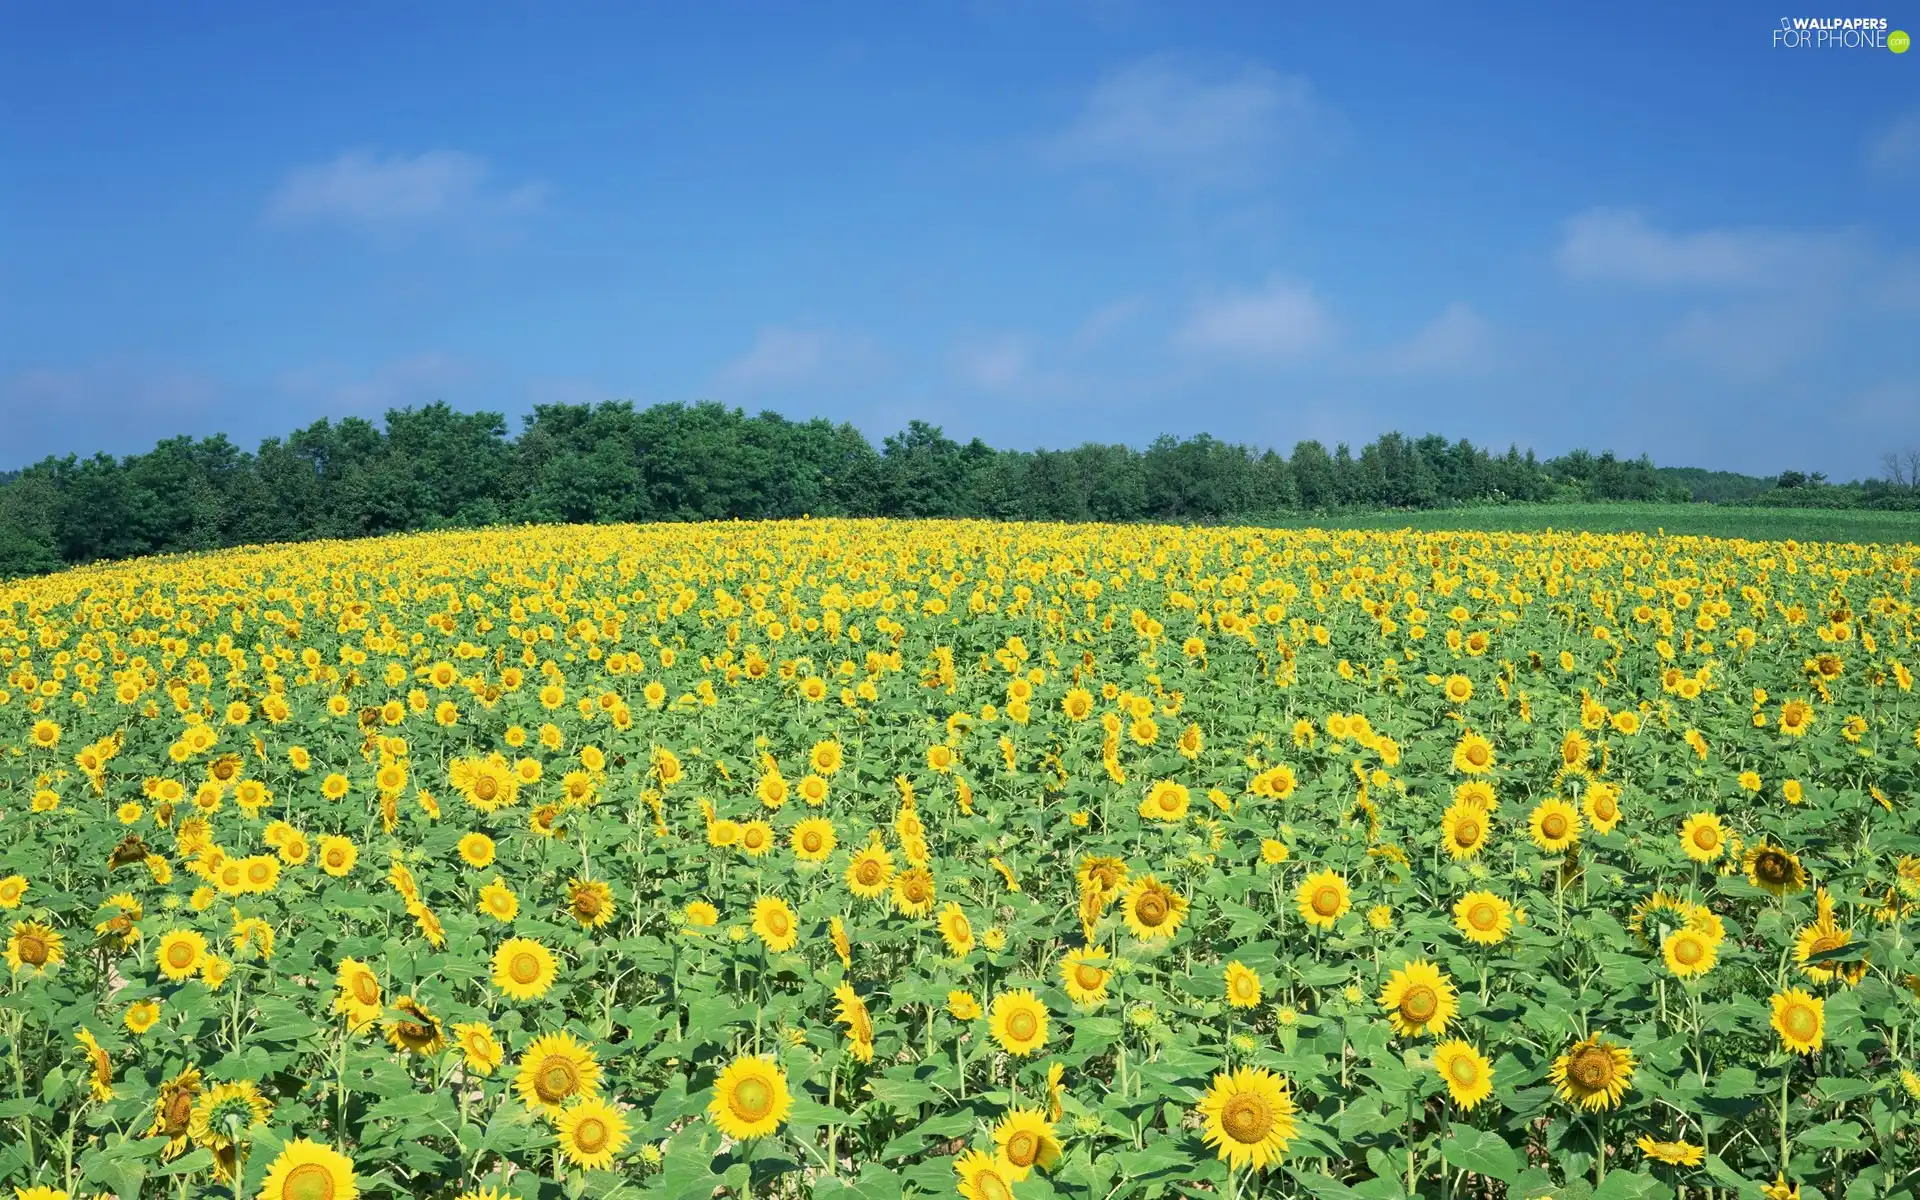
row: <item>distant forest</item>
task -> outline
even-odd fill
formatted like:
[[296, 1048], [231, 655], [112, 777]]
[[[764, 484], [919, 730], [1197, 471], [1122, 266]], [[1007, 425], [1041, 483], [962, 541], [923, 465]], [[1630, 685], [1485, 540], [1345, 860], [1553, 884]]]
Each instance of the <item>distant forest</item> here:
[[444, 403], [390, 411], [382, 424], [359, 418], [320, 422], [247, 452], [223, 436], [172, 438], [141, 455], [52, 458], [0, 477], [0, 577], [38, 573], [99, 560], [240, 545], [524, 522], [678, 521], [816, 516], [971, 517], [1048, 521], [1254, 522], [1265, 516], [1357, 508], [1428, 508], [1471, 503], [1646, 500], [1920, 508], [1911, 480], [1831, 486], [1821, 476], [1789, 471], [1773, 479], [1676, 467], [1579, 450], [1545, 461], [1511, 447], [1499, 453], [1461, 441], [1389, 433], [1358, 450], [1303, 440], [1288, 455], [1215, 439], [1162, 437], [1144, 449], [1092, 443], [1068, 450], [996, 450], [978, 439], [961, 444], [921, 420], [875, 447], [852, 425], [745, 412], [711, 403], [646, 407], [611, 403], [537, 406], [516, 438], [501, 414], [459, 411]]

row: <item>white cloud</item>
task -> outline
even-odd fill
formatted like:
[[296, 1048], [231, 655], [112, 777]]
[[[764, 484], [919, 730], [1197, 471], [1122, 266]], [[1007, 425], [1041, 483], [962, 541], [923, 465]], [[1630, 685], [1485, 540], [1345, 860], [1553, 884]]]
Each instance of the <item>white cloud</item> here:
[[1469, 370], [1485, 364], [1493, 348], [1494, 333], [1492, 325], [1468, 304], [1456, 302], [1444, 310], [1437, 318], [1408, 341], [1387, 351], [1383, 357], [1384, 364], [1391, 369], [1411, 373], [1438, 373]]
[[428, 352], [384, 363], [365, 375], [331, 363], [308, 366], [283, 373], [277, 381], [280, 392], [302, 405], [328, 415], [355, 415], [376, 419], [392, 408], [424, 405], [439, 400], [454, 401], [453, 390], [472, 383], [476, 376], [475, 370], [445, 354]]
[[1096, 310], [1083, 320], [1071, 338], [1071, 349], [1076, 353], [1085, 353], [1105, 342], [1121, 328], [1140, 314], [1145, 307], [1144, 301], [1137, 297], [1128, 297], [1107, 304]]
[[343, 154], [329, 162], [301, 167], [290, 172], [269, 200], [265, 214], [267, 222], [280, 225], [332, 222], [366, 226], [389, 226], [478, 213], [524, 211], [538, 206], [545, 196], [545, 185], [531, 182], [501, 192], [487, 188], [490, 169], [485, 160], [459, 151], [433, 151], [410, 157], [397, 154], [383, 158], [362, 150]]
[[1028, 381], [1032, 371], [1032, 352], [1024, 339], [1014, 335], [1005, 335], [962, 348], [957, 356], [961, 376], [972, 386], [989, 391], [1008, 391]]
[[1909, 113], [1896, 120], [1872, 140], [1867, 149], [1867, 165], [1876, 174], [1892, 176], [1920, 173], [1920, 113]]
[[1682, 317], [1669, 336], [1669, 344], [1675, 350], [1706, 365], [1721, 375], [1747, 382], [1764, 380], [1819, 353], [1827, 344], [1835, 310], [1827, 299], [1803, 297], [1693, 311]]
[[1285, 362], [1310, 356], [1334, 337], [1335, 325], [1309, 286], [1278, 279], [1259, 291], [1224, 295], [1203, 303], [1175, 334], [1175, 345], [1189, 351], [1260, 362]]
[[1249, 174], [1270, 165], [1274, 154], [1298, 146], [1323, 123], [1325, 115], [1305, 80], [1256, 67], [1209, 75], [1166, 59], [1152, 59], [1112, 71], [1093, 88], [1076, 120], [1047, 145], [1052, 157], [1065, 164], [1127, 168], [1171, 175], [1190, 184]]
[[1774, 286], [1799, 284], [1847, 266], [1853, 257], [1852, 239], [1848, 235], [1763, 229], [1711, 229], [1682, 234], [1653, 229], [1638, 212], [1596, 208], [1569, 219], [1557, 256], [1562, 270], [1573, 278], [1652, 285]]
[[798, 385], [830, 378], [841, 382], [858, 375], [874, 364], [876, 356], [873, 347], [865, 339], [831, 332], [785, 326], [771, 326], [761, 329], [747, 352], [723, 366], [715, 376], [714, 385], [723, 392], [737, 393]]

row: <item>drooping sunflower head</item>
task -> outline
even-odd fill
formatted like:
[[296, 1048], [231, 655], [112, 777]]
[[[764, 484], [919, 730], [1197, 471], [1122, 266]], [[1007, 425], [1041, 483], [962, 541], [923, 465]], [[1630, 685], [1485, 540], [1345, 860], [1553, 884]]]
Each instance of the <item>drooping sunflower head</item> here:
[[446, 1045], [441, 1022], [412, 994], [396, 998], [392, 1006], [398, 1014], [385, 1022], [383, 1031], [387, 1041], [397, 1049], [425, 1056], [436, 1053]]

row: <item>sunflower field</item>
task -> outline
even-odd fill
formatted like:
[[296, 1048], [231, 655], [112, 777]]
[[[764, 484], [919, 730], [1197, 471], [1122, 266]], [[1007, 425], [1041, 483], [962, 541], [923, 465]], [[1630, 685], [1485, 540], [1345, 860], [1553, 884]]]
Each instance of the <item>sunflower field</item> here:
[[243, 550], [81, 569], [0, 589], [0, 1182], [21, 1197], [570, 1200], [580, 1197], [1438, 1197], [1900, 1197], [1920, 1186], [1920, 848], [1920, 703], [1912, 692], [1920, 547], [1651, 537], [806, 521], [753, 524], [517, 528]]

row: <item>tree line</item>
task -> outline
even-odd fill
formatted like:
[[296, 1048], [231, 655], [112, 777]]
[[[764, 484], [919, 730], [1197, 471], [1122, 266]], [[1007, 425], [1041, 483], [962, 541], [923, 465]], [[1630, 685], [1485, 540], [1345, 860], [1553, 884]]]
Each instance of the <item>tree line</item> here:
[[94, 561], [240, 545], [524, 522], [680, 521], [815, 516], [968, 517], [1049, 521], [1258, 521], [1262, 516], [1358, 507], [1423, 508], [1463, 503], [1690, 498], [1684, 486], [1662, 480], [1651, 461], [1577, 451], [1545, 462], [1512, 446], [1503, 453], [1433, 435], [1414, 439], [1391, 432], [1358, 450], [1303, 440], [1288, 455], [1212, 438], [1163, 436], [1144, 449], [1095, 442], [1064, 450], [996, 450], [977, 438], [963, 444], [918, 419], [875, 448], [857, 428], [820, 419], [796, 422], [770, 411], [753, 416], [715, 403], [637, 408], [627, 402], [537, 406], [514, 437], [501, 413], [460, 411], [444, 403], [390, 411], [380, 423], [357, 417], [320, 421], [247, 452], [224, 436], [171, 438], [140, 455], [51, 458], [0, 478], [0, 576], [31, 574]]

